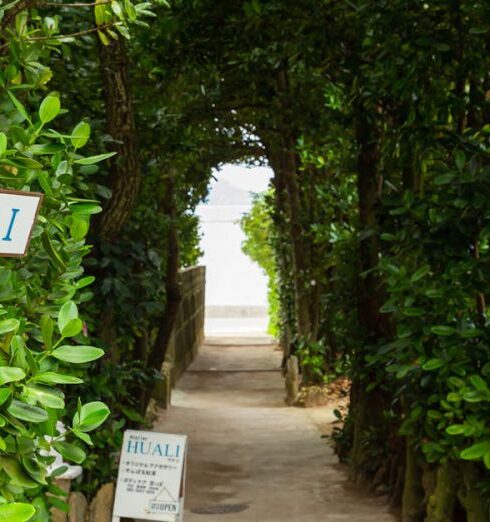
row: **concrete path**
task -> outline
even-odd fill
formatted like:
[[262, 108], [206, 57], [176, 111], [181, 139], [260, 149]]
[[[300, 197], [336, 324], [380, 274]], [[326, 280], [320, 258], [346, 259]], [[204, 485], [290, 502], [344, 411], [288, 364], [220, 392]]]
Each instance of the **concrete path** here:
[[180, 381], [174, 393], [170, 410], [161, 412], [154, 427], [156, 431], [188, 434], [190, 443], [185, 514], [183, 522], [282, 522], [286, 521], [305, 522], [392, 522], [397, 519], [390, 514], [384, 502], [361, 491], [347, 481], [345, 468], [340, 465], [325, 439], [321, 438], [322, 431], [328, 430], [334, 418], [329, 408], [300, 409], [285, 407], [283, 380], [279, 371], [280, 353], [265, 339], [209, 339], [196, 360]]

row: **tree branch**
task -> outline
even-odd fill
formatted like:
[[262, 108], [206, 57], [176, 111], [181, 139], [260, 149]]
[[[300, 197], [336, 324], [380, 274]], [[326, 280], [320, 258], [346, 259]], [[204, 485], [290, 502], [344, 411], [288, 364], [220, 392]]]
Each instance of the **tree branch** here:
[[0, 30], [5, 29], [16, 16], [22, 11], [30, 7], [37, 2], [34, 0], [23, 0], [17, 4], [7, 11], [4, 17], [0, 23]]
[[110, 4], [113, 0], [102, 0], [98, 2], [91, 2], [87, 3], [81, 2], [72, 3], [44, 2], [39, 7], [74, 7], [78, 8], [87, 7], [94, 7], [100, 5]]
[[118, 23], [108, 23], [110, 24], [105, 24], [88, 29], [64, 35], [43, 36], [26, 38], [27, 41], [38, 41], [58, 39], [58, 40], [72, 38], [82, 36], [101, 30], [114, 26]]

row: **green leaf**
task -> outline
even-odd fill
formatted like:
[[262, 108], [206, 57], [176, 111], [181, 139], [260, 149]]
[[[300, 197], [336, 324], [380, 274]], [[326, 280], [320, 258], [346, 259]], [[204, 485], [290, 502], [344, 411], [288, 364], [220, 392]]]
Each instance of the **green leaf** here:
[[89, 203], [75, 203], [70, 206], [70, 211], [75, 215], [88, 215], [97, 214], [102, 212], [102, 208], [99, 204]]
[[4, 404], [9, 398], [12, 392], [10, 388], [3, 388], [1, 389], [0, 390], [0, 405]]
[[19, 381], [25, 378], [26, 375], [23, 369], [15, 367], [9, 367], [3, 366], [5, 367], [0, 367], [0, 385], [3, 385], [7, 383], [12, 382]]
[[43, 124], [47, 123], [54, 119], [60, 113], [61, 107], [59, 96], [51, 92], [42, 102], [39, 111], [39, 115], [40, 119]]
[[54, 265], [59, 271], [64, 272], [66, 267], [64, 262], [62, 258], [53, 245], [50, 237], [47, 231], [45, 230], [42, 236], [42, 241], [44, 249], [45, 249]]
[[73, 301], [69, 301], [64, 303], [59, 312], [58, 317], [58, 327], [60, 332], [62, 332], [69, 322], [73, 320], [78, 318], [78, 310], [76, 305]]
[[4, 335], [4, 334], [12, 332], [17, 331], [20, 325], [20, 321], [14, 318], [9, 318], [11, 319], [7, 319], [0, 321], [0, 335]]
[[74, 163], [84, 165], [89, 165], [97, 163], [105, 160], [109, 158], [110, 158], [116, 154], [116, 152], [109, 152], [111, 153], [106, 153], [93, 156], [79, 159], [75, 160]]
[[48, 315], [43, 315], [40, 321], [41, 335], [44, 343], [44, 347], [48, 350], [52, 348], [52, 339], [54, 327], [54, 322]]
[[438, 176], [434, 179], [434, 184], [439, 186], [452, 183], [455, 177], [454, 174], [450, 173], [446, 173]]
[[84, 238], [87, 234], [89, 230], [90, 225], [89, 218], [83, 216], [73, 216], [70, 225], [70, 233], [73, 238], [78, 241]]
[[462, 171], [465, 165], [466, 160], [464, 152], [460, 150], [457, 150], [455, 154], [455, 163], [459, 171]]
[[36, 510], [31, 504], [13, 502], [11, 503], [0, 505], [0, 520], [11, 522], [26, 522], [34, 516]]
[[460, 424], [458, 425], [453, 425], [446, 428], [446, 432], [451, 435], [457, 435], [464, 434], [466, 427], [465, 429], [465, 425]]
[[467, 448], [461, 452], [460, 457], [465, 460], [476, 460], [481, 458], [490, 451], [490, 440], [485, 440], [485, 441], [474, 444], [468, 448]]
[[456, 392], [450, 392], [447, 396], [447, 400], [450, 402], [457, 402], [461, 400], [462, 398], [460, 394]]
[[63, 409], [65, 405], [64, 400], [64, 394], [60, 391], [56, 389], [43, 386], [39, 386], [34, 384], [30, 384], [24, 387], [24, 393], [26, 397], [37, 401], [43, 406], [47, 408], [59, 409]]
[[61, 331], [62, 336], [66, 338], [67, 337], [73, 337], [77, 335], [82, 331], [83, 325], [82, 321], [78, 318], [77, 318], [70, 320], [64, 327]]
[[484, 455], [483, 460], [484, 464], [486, 468], [490, 470], [490, 452], [488, 452]]
[[34, 144], [27, 148], [25, 151], [35, 155], [56, 154], [55, 153], [65, 150], [65, 146], [61, 144]]
[[93, 361], [98, 359], [104, 355], [104, 351], [102, 349], [90, 346], [78, 345], [73, 346], [63, 345], [53, 351], [51, 355], [57, 359], [66, 362], [76, 364], [81, 364]]
[[40, 373], [33, 377], [32, 381], [35, 381], [47, 384], [79, 384], [83, 383], [83, 380], [77, 377], [72, 376], [49, 371]]
[[82, 405], [77, 413], [73, 416], [73, 427], [82, 432], [89, 432], [100, 426], [107, 418], [110, 414], [110, 410], [104, 403], [97, 401]]
[[18, 112], [22, 117], [24, 119], [32, 123], [29, 118], [29, 117], [25, 108], [15, 96], [9, 91], [7, 91], [7, 93]]
[[64, 442], [57, 442], [53, 444], [54, 449], [63, 456], [63, 458], [71, 462], [78, 464], [80, 464], [84, 462], [86, 458], [86, 454], [82, 449], [75, 445], [70, 443]]
[[33, 406], [18, 400], [14, 399], [7, 410], [9, 414], [18, 419], [21, 420], [34, 423], [39, 423], [44, 422], [48, 419], [48, 415], [46, 411], [36, 406]]
[[72, 431], [74, 435], [75, 435], [89, 446], [93, 446], [93, 443], [91, 438], [88, 434], [81, 431], [75, 428], [74, 427]]
[[418, 281], [428, 274], [430, 270], [430, 266], [429, 265], [425, 265], [419, 269], [413, 274], [411, 278], [411, 282], [414, 283]]
[[408, 307], [403, 310], [404, 315], [411, 317], [418, 317], [423, 316], [425, 312], [423, 308], [417, 307]]
[[95, 281], [95, 277], [93, 276], [88, 276], [79, 280], [76, 284], [76, 288], [79, 290], [88, 286], [91, 284]]
[[456, 329], [452, 327], [448, 326], [440, 325], [439, 326], [435, 326], [431, 327], [431, 332], [439, 336], [448, 336], [452, 335], [456, 333]]
[[448, 378], [449, 385], [459, 388], [463, 387], [465, 384], [463, 380], [457, 377], [452, 376]]
[[7, 148], [7, 138], [5, 134], [6, 133], [0, 132], [0, 157], [6, 156], [5, 155]]
[[90, 137], [91, 131], [90, 125], [86, 122], [83, 121], [78, 124], [74, 128], [72, 133], [71, 142], [74, 148], [77, 149], [82, 148], [88, 141]]
[[10, 479], [10, 483], [14, 486], [25, 488], [32, 488], [38, 486], [37, 482], [33, 481], [23, 470], [17, 460], [11, 457], [2, 456], [0, 459], [0, 468], [8, 475]]
[[479, 391], [486, 391], [488, 390], [488, 386], [486, 382], [478, 375], [471, 375], [470, 380], [471, 384]]
[[432, 358], [427, 361], [427, 362], [423, 364], [422, 368], [429, 371], [437, 369], [443, 367], [445, 363], [442, 359], [436, 358]]

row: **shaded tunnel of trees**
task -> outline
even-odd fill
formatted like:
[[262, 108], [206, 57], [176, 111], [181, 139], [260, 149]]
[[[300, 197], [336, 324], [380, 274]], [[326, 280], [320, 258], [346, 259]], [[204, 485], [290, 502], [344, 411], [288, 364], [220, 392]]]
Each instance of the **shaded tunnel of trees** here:
[[[241, 223], [249, 237], [244, 247], [268, 274], [272, 329], [283, 348], [285, 374], [297, 360], [303, 385], [323, 383], [342, 375], [351, 380], [350, 410], [333, 437], [337, 453], [350, 467], [352, 479], [384, 493], [405, 522], [490, 521], [490, 332], [485, 295], [490, 281], [490, 38], [490, 3], [485, 0], [212, 0], [165, 0], [137, 3], [127, 0], [80, 2], [21, 0], [0, 6], [0, 168], [2, 189], [41, 191], [45, 197], [27, 257], [0, 262], [0, 521], [49, 521], [49, 506], [63, 507], [63, 498], [45, 471], [51, 460], [40, 451], [53, 446], [66, 460], [84, 465], [83, 490], [89, 495], [115, 476], [116, 464], [111, 457], [120, 448], [123, 427], [141, 426], [163, 361], [180, 300], [178, 271], [199, 261], [199, 231], [194, 209], [206, 196], [212, 170], [225, 163], [269, 164], [275, 174], [269, 191], [257, 197], [252, 211]], [[69, 430], [65, 440], [49, 442], [62, 418]]]

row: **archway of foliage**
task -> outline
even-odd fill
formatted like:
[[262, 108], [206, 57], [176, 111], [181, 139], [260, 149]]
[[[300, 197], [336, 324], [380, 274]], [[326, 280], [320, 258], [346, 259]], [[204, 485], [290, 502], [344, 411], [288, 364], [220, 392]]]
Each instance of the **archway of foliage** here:
[[[285, 368], [290, 356], [297, 356], [305, 385], [345, 373], [352, 381], [350, 413], [335, 436], [339, 456], [350, 463], [353, 477], [387, 493], [406, 521], [415, 521], [488, 520], [490, 480], [489, 340], [485, 292], [489, 277], [489, 57], [490, 6], [487, 1], [324, 0], [175, 0], [166, 5], [127, 2], [43, 3], [27, 0], [2, 7], [0, 55], [2, 66], [0, 160], [3, 187], [42, 191], [47, 195], [28, 257], [0, 262], [2, 368], [0, 372], [0, 509], [14, 520], [47, 520], [45, 470], [50, 460], [43, 455], [60, 417], [71, 431], [56, 447], [68, 460], [85, 463], [84, 490], [90, 494], [116, 474], [111, 454], [119, 448], [123, 427], [141, 423], [161, 366], [179, 302], [178, 268], [196, 263], [199, 255], [195, 205], [205, 197], [212, 168], [227, 161], [267, 162], [274, 171], [273, 186], [244, 224], [249, 233], [248, 251], [266, 266], [278, 308], [277, 315]], [[105, 400], [113, 415], [92, 437], [94, 444], [85, 460], [87, 434], [108, 415]], [[79, 395], [83, 404], [73, 418]], [[105, 357], [88, 366], [104, 349]]]

